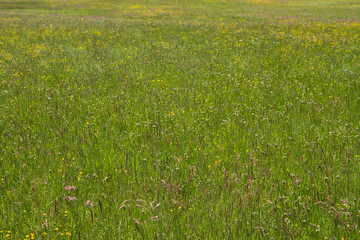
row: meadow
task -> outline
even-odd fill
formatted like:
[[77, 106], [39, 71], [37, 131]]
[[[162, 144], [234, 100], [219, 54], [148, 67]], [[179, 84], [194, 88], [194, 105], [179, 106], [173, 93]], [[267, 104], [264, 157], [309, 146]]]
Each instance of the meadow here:
[[360, 231], [360, 2], [340, 0], [284, 0], [42, 0], [1, 0], [0, 5], [0, 239], [334, 239], [357, 239]]

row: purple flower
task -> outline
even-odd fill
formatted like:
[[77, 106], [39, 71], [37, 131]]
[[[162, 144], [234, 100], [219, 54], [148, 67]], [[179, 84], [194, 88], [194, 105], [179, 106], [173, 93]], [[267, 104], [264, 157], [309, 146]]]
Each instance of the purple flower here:
[[75, 190], [77, 188], [74, 186], [67, 186], [63, 189], [69, 191], [71, 190]]
[[49, 224], [46, 222], [45, 222], [41, 225], [45, 227]]

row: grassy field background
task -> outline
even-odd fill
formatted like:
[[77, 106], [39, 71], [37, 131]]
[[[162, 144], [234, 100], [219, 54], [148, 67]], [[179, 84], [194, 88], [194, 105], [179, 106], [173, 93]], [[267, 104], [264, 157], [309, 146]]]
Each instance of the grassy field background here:
[[309, 1], [171, 0], [136, 1], [44, 0], [34, 1], [1, 0], [0, 8], [0, 238], [5, 239], [332, 239], [356, 239], [360, 233], [360, 187], [359, 183], [360, 139], [360, 1]]

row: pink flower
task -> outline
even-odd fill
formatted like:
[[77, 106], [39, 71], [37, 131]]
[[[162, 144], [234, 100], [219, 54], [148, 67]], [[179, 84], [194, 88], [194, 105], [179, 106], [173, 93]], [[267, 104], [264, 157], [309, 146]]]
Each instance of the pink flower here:
[[45, 222], [41, 225], [45, 227], [49, 224], [46, 222]]
[[77, 188], [74, 186], [67, 186], [63, 189], [69, 191], [71, 190], [75, 190]]
[[85, 204], [86, 205], [92, 207], [93, 207], [93, 202], [92, 204], [90, 200], [87, 200]]
[[64, 196], [63, 199], [66, 200], [72, 201], [77, 200], [76, 197], [68, 196]]

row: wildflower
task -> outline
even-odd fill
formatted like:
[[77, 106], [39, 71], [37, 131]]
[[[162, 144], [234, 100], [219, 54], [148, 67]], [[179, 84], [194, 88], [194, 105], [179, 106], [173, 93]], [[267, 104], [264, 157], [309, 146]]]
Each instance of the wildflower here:
[[49, 224], [46, 222], [45, 222], [41, 225], [45, 227]]
[[67, 186], [63, 189], [68, 191], [72, 190], [76, 190], [76, 187], [74, 186]]
[[93, 202], [92, 204], [90, 200], [87, 200], [85, 204], [86, 205], [92, 207], [93, 207]]
[[76, 197], [68, 196], [64, 196], [63, 199], [66, 200], [73, 201], [78, 199]]

